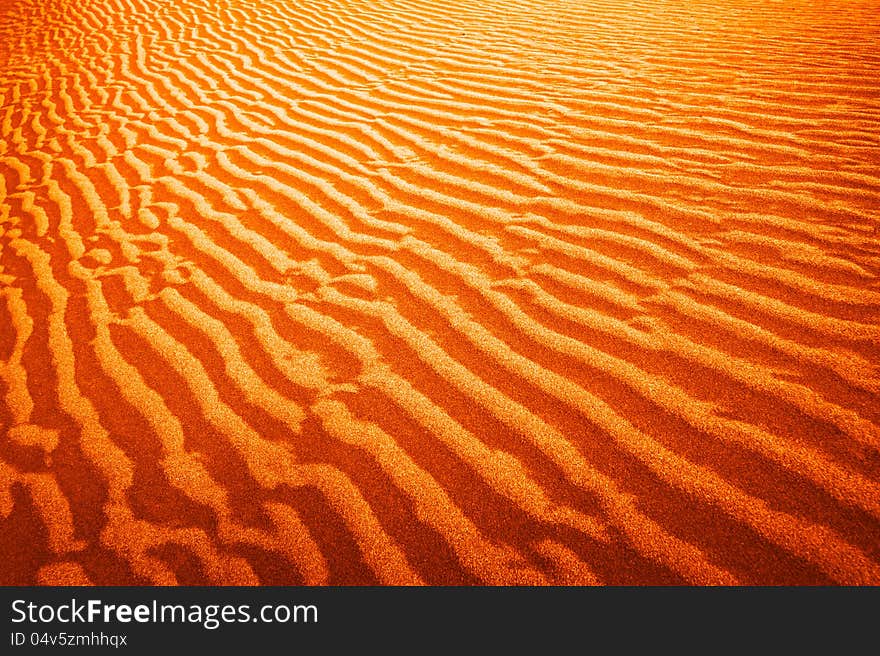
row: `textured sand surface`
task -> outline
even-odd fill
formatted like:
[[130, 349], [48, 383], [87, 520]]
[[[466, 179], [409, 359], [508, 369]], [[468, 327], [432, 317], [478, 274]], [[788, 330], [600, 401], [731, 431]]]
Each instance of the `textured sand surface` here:
[[880, 583], [880, 2], [473, 0], [0, 0], [0, 583], [189, 584]]

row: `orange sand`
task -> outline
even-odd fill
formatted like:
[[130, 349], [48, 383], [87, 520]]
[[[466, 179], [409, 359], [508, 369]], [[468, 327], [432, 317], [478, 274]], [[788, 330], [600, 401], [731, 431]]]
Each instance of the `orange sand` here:
[[363, 584], [880, 583], [880, 18], [880, 2], [529, 0], [1, 0], [0, 13], [0, 584]]

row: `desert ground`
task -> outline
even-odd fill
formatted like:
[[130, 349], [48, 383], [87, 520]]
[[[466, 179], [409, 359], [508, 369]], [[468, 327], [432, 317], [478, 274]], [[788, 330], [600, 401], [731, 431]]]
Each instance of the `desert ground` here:
[[880, 584], [880, 1], [646, 0], [0, 0], [0, 584], [258, 584], [361, 585]]

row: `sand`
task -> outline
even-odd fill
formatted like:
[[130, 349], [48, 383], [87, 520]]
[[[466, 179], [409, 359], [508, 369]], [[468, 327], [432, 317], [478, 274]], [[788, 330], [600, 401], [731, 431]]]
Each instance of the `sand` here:
[[0, 558], [1, 584], [879, 584], [880, 580], [880, 27], [879, 2], [473, 0], [1, 0], [0, 5]]

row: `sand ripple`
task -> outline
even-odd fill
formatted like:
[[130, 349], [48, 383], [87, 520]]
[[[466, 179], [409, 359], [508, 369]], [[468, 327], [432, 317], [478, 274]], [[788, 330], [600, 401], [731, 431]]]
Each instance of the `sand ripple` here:
[[4, 0], [0, 10], [0, 474], [0, 584], [363, 584], [880, 583], [880, 67], [877, 1], [574, 2], [567, 0], [351, 0]]

